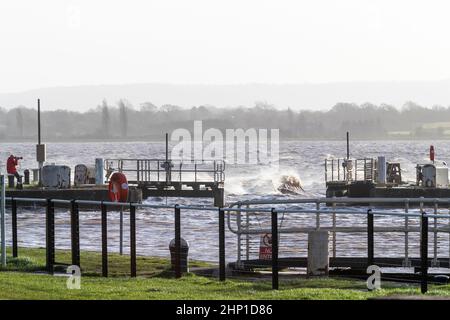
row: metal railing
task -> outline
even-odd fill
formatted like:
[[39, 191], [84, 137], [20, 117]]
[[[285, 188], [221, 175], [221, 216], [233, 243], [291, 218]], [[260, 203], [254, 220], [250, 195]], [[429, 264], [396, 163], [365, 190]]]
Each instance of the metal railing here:
[[[46, 267], [49, 273], [53, 273], [55, 262], [55, 203], [59, 206], [67, 206], [70, 210], [72, 264], [80, 266], [80, 248], [79, 221], [80, 205], [99, 206], [101, 212], [102, 266], [102, 276], [108, 277], [108, 208], [115, 207], [124, 207], [129, 209], [130, 221], [130, 273], [132, 277], [136, 277], [136, 210], [139, 208], [174, 209], [175, 257], [175, 277], [182, 277], [180, 261], [181, 247], [181, 210], [213, 211], [218, 213], [218, 242], [219, 278], [222, 282], [226, 278], [225, 269], [225, 225], [226, 212], [229, 230], [239, 236], [268, 232], [272, 233], [272, 289], [278, 289], [279, 253], [278, 235], [284, 233], [296, 233], [309, 232], [311, 228], [293, 227], [279, 227], [279, 214], [313, 213], [316, 217], [316, 226], [313, 230], [326, 229], [320, 225], [320, 219], [322, 215], [333, 215], [333, 226], [329, 229], [334, 235], [334, 246], [336, 233], [343, 232], [366, 232], [368, 237], [367, 248], [367, 262], [369, 266], [374, 260], [374, 232], [393, 232], [400, 231], [406, 233], [406, 240], [408, 232], [421, 232], [421, 242], [420, 247], [422, 292], [426, 292], [428, 281], [428, 233], [450, 232], [450, 213], [439, 213], [439, 205], [450, 206], [450, 198], [440, 199], [399, 199], [373, 198], [347, 199], [329, 198], [261, 201], [246, 201], [238, 202], [227, 208], [196, 206], [181, 206], [157, 205], [134, 203], [123, 203], [103, 201], [67, 200], [6, 197], [4, 203], [9, 201], [11, 208], [12, 244], [12, 253], [14, 257], [18, 257], [17, 220], [18, 216], [17, 211], [19, 203], [34, 203], [40, 204], [46, 208], [45, 226], [46, 230]], [[244, 228], [238, 225], [238, 230], [231, 228], [231, 216], [234, 212], [237, 222], [242, 213], [270, 215], [270, 226], [267, 230]], [[369, 207], [366, 211], [354, 211], [337, 208], [338, 204], [351, 202], [356, 203], [382, 203], [393, 202], [397, 203], [402, 201], [405, 203], [405, 212], [385, 211], [375, 211], [373, 207]], [[372, 218], [377, 215], [393, 215], [405, 218], [405, 226], [408, 219], [420, 218], [421, 228], [376, 227]], [[343, 214], [364, 214], [367, 218], [367, 227], [336, 227], [336, 218]], [[437, 228], [436, 225], [430, 229], [428, 225], [428, 219], [449, 219], [449, 228]], [[288, 204], [309, 204], [316, 203], [316, 209], [297, 207], [291, 208], [279, 207]], [[420, 213], [408, 213], [409, 203], [416, 203], [420, 205]], [[426, 213], [425, 209], [431, 203], [436, 210], [432, 213]], [[332, 209], [323, 209], [320, 204], [332, 203]], [[250, 207], [262, 204], [266, 207]], [[435, 249], [437, 239], [435, 237]]]
[[325, 182], [336, 181], [336, 182], [343, 181], [375, 181], [377, 172], [376, 164], [377, 160], [372, 158], [344, 159], [346, 158], [333, 158], [329, 159], [327, 158], [324, 163], [325, 173]]
[[[403, 225], [389, 226], [376, 226], [373, 232], [382, 233], [404, 233], [404, 254], [403, 267], [411, 266], [409, 247], [410, 233], [421, 233], [421, 227], [411, 226], [411, 219], [422, 217], [426, 210], [434, 213], [426, 216], [433, 219], [433, 225], [429, 228], [433, 235], [433, 254], [432, 267], [438, 267], [438, 233], [444, 233], [449, 234], [449, 263], [450, 261], [450, 218], [446, 227], [438, 227], [438, 219], [448, 218], [450, 211], [450, 198], [417, 198], [413, 199], [407, 198], [318, 198], [313, 199], [268, 200], [240, 201], [229, 206], [237, 209], [234, 222], [237, 227], [233, 227], [230, 211], [227, 216], [227, 223], [229, 230], [237, 236], [237, 267], [242, 266], [242, 260], [249, 260], [251, 251], [250, 244], [250, 236], [272, 232], [269, 227], [265, 228], [261, 226], [251, 228], [250, 220], [267, 211], [267, 206], [275, 207], [278, 213], [287, 214], [305, 214], [315, 216], [315, 226], [285, 226], [278, 229], [279, 234], [306, 234], [315, 230], [329, 231], [332, 237], [331, 244], [332, 257], [336, 259], [337, 245], [337, 233], [367, 233], [367, 226], [338, 226], [340, 217], [344, 215], [367, 215], [367, 210], [371, 210], [373, 215], [404, 217]], [[381, 204], [385, 205], [390, 203], [395, 204], [404, 203], [403, 212], [386, 209], [382, 211], [375, 211], [374, 206]], [[363, 208], [350, 210], [346, 208], [337, 207], [341, 204], [359, 205]], [[331, 216], [331, 226], [321, 226], [322, 218]], [[419, 213], [410, 213], [410, 204], [418, 205]], [[260, 209], [256, 206], [266, 206]], [[280, 209], [281, 205], [286, 206]], [[372, 205], [367, 206], [368, 202]], [[320, 205], [329, 205], [324, 207]]]
[[185, 161], [158, 159], [105, 159], [104, 166], [107, 172], [122, 172], [126, 174], [128, 179], [131, 183], [142, 184], [157, 182], [207, 182], [222, 183], [225, 179], [225, 162], [222, 160], [201, 160]]

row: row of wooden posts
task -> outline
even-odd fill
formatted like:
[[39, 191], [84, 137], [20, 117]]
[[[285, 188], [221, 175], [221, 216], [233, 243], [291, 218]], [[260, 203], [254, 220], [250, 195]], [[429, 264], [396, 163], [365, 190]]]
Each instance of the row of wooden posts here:
[[[51, 199], [47, 199], [45, 204], [46, 212], [45, 220], [46, 224], [46, 268], [49, 273], [53, 273], [55, 264], [55, 202]], [[71, 246], [71, 264], [81, 267], [80, 256], [79, 210], [79, 203], [73, 199], [70, 203]], [[108, 205], [103, 202], [99, 202], [101, 213], [101, 235], [102, 277], [108, 277], [108, 222], [107, 218], [108, 210]], [[175, 204], [174, 209], [175, 252], [175, 262], [174, 269], [176, 278], [182, 277], [181, 266], [181, 210], [179, 206]], [[129, 203], [130, 221], [130, 276], [135, 278], [137, 273], [136, 262], [136, 204]], [[219, 278], [222, 282], [226, 279], [225, 272], [226, 268], [225, 263], [225, 213], [223, 209], [218, 209], [219, 225]], [[20, 198], [12, 198], [10, 201], [12, 214], [11, 218], [12, 224], [12, 253], [13, 257], [18, 257], [18, 237], [17, 216], [18, 202], [20, 202]]]
[[[45, 205], [46, 209], [46, 268], [49, 273], [53, 273], [55, 262], [55, 201], [48, 198]], [[71, 245], [72, 264], [81, 267], [80, 258], [79, 210], [79, 203], [73, 199], [70, 203]], [[420, 246], [421, 268], [421, 289], [422, 293], [427, 292], [428, 286], [428, 218], [424, 212], [421, 218], [421, 239]], [[271, 265], [272, 269], [272, 289], [279, 289], [279, 271], [278, 258], [279, 248], [278, 225], [278, 213], [274, 207], [271, 211], [272, 253]], [[218, 208], [218, 216], [219, 224], [218, 236], [219, 250], [218, 254], [219, 258], [219, 281], [226, 281], [225, 240], [225, 214], [226, 208]], [[102, 274], [103, 278], [108, 276], [108, 235], [107, 221], [108, 205], [103, 202], [98, 202], [101, 210]], [[181, 254], [181, 208], [176, 204], [174, 208], [175, 258], [174, 272], [176, 279], [182, 276], [180, 256]], [[135, 278], [137, 273], [136, 262], [136, 205], [132, 203], [129, 204], [130, 218], [130, 276]], [[374, 265], [374, 216], [369, 208], [367, 212], [367, 266]], [[12, 251], [13, 257], [18, 257], [17, 212], [17, 204], [21, 198], [11, 198], [12, 222]]]

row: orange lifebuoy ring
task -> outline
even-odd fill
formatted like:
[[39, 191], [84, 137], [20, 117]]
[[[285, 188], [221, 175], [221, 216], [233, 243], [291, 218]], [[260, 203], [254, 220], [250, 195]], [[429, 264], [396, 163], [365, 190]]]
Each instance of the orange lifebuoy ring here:
[[111, 177], [109, 183], [109, 190], [108, 188], [109, 197], [110, 201], [115, 202], [126, 202], [128, 199], [128, 190], [129, 190], [126, 176], [122, 173], [118, 172], [115, 172]]

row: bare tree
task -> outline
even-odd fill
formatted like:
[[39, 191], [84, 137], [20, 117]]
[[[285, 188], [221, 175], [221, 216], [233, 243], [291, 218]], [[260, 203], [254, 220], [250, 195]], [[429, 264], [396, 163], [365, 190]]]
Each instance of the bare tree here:
[[102, 113], [102, 133], [104, 137], [109, 137], [110, 135], [110, 118], [109, 109], [107, 103], [108, 102], [104, 99], [102, 103], [102, 109], [101, 107]]
[[19, 106], [16, 110], [16, 124], [18, 131], [20, 137], [23, 138], [24, 134], [24, 128], [23, 117], [22, 110]]
[[128, 131], [128, 118], [126, 102], [124, 99], [121, 99], [118, 104], [119, 106], [119, 120], [121, 132], [121, 137], [127, 137]]

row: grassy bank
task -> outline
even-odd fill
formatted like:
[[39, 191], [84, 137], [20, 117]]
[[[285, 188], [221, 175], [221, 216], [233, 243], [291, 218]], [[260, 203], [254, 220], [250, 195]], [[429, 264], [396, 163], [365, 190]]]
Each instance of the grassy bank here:
[[[146, 257], [138, 257], [138, 264], [139, 276], [135, 278], [129, 278], [129, 257], [116, 254], [109, 254], [109, 260], [112, 276], [108, 278], [100, 278], [101, 264], [100, 254], [95, 252], [82, 252], [81, 257], [82, 268], [81, 289], [77, 290], [70, 290], [66, 288], [67, 277], [48, 275], [42, 272], [45, 262], [45, 251], [41, 249], [27, 249], [21, 248], [19, 252], [20, 258], [15, 259], [9, 258], [7, 268], [0, 272], [0, 299], [366, 299], [371, 297], [397, 294], [408, 295], [420, 294], [418, 286], [405, 284], [382, 282], [383, 289], [373, 292], [367, 291], [364, 281], [338, 278], [298, 278], [280, 281], [280, 290], [276, 291], [271, 290], [271, 282], [266, 280], [256, 280], [236, 279], [228, 280], [222, 283], [215, 278], [210, 278], [189, 274], [180, 279], [174, 279], [169, 269], [170, 264], [166, 259]], [[428, 295], [445, 295], [450, 296], [450, 285], [443, 286], [431, 286]], [[57, 250], [56, 261], [70, 263], [70, 252]], [[190, 266], [208, 266], [204, 263], [193, 262]]]

